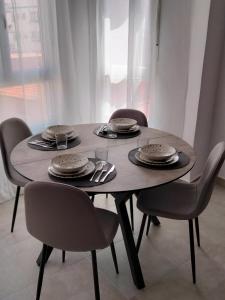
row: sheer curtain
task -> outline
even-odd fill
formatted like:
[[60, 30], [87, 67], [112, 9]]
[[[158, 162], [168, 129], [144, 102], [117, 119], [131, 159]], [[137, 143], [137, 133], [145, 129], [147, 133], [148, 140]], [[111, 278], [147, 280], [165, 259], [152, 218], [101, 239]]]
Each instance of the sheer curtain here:
[[69, 1], [70, 15], [70, 20], [75, 68], [77, 72], [74, 84], [76, 88], [77, 97], [74, 101], [78, 107], [81, 122], [99, 121], [106, 122], [115, 109], [125, 107], [131, 107], [139, 109], [149, 115], [150, 106], [154, 96], [154, 77], [158, 51], [157, 40], [157, 11], [160, 0], [77, 0], [73, 1]]
[[[132, 107], [142, 110], [148, 117], [154, 93], [154, 73], [157, 54], [157, 9], [159, 0], [27, 0], [0, 0], [0, 15], [4, 17], [0, 18], [0, 121], [13, 116], [20, 117], [26, 121], [34, 133], [40, 131], [48, 125], [63, 123], [72, 124], [90, 122], [107, 122], [112, 112], [116, 109], [124, 107]], [[12, 197], [14, 191], [6, 178], [0, 160], [0, 200]]]
[[[0, 66], [2, 66], [0, 74], [0, 122], [11, 117], [18, 117], [26, 121], [34, 133], [40, 131], [49, 124], [58, 123], [63, 121], [62, 114], [62, 100], [63, 98], [61, 80], [61, 73], [59, 59], [57, 19], [56, 16], [56, 5], [55, 1], [36, 0], [0, 0]], [[0, 159], [0, 201], [12, 198], [15, 192], [15, 187], [8, 182], [3, 168], [2, 159]]]
[[[90, 47], [92, 55], [90, 62], [92, 78], [91, 79], [92, 84], [91, 101], [94, 106], [92, 110], [95, 119], [106, 122], [115, 109], [128, 107], [142, 110], [148, 117], [150, 113], [150, 107], [154, 98], [154, 86], [158, 47], [158, 33], [160, 0], [155, 0], [96, 0], [88, 3], [90, 28], [89, 32], [91, 39]], [[93, 12], [93, 2], [95, 2], [95, 15]], [[93, 25], [95, 21], [95, 32], [93, 34]]]

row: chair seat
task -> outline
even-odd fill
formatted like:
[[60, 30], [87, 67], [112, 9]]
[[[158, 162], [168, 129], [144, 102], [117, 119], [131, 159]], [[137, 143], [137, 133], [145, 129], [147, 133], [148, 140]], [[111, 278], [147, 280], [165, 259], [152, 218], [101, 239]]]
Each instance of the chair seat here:
[[118, 228], [119, 222], [118, 216], [114, 213], [110, 211], [104, 209], [96, 208], [97, 216], [106, 239], [108, 241], [108, 245], [110, 245], [112, 242], [116, 234]]
[[197, 189], [196, 184], [191, 184], [180, 180], [172, 183], [158, 187], [142, 191], [140, 193], [138, 197], [137, 206], [142, 212], [148, 215], [165, 217], [167, 218], [184, 220], [191, 219], [195, 217], [193, 214], [196, 208], [197, 202]]
[[9, 178], [12, 183], [18, 186], [23, 187], [28, 183], [31, 181], [21, 175], [13, 168], [12, 169], [11, 167], [10, 172], [11, 177]]

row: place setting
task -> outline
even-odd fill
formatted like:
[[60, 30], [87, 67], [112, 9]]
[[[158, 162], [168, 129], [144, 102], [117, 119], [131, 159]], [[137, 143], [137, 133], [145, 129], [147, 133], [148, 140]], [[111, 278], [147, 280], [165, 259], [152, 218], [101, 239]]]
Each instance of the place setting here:
[[81, 153], [75, 153], [58, 155], [52, 159], [49, 167], [48, 168], [48, 173], [51, 178], [56, 181], [69, 181], [69, 183], [77, 187], [90, 187], [106, 183], [112, 180], [116, 175], [116, 170], [114, 165], [108, 162], [104, 153], [104, 158], [102, 155], [101, 149], [96, 149], [95, 154], [95, 158], [89, 158]]
[[147, 144], [140, 147], [134, 149], [129, 152], [128, 157], [130, 161], [136, 165], [142, 166], [146, 168], [169, 169], [174, 169], [181, 168], [189, 164], [190, 158], [183, 152], [178, 150], [172, 146], [167, 144]]
[[112, 139], [125, 139], [135, 137], [139, 135], [141, 133], [139, 124], [137, 126], [137, 121], [133, 119], [129, 118], [114, 118], [116, 119], [111, 119], [109, 123], [105, 124], [102, 125], [95, 129], [94, 133], [98, 136], [105, 138]]
[[37, 150], [48, 151], [64, 150], [72, 148], [80, 144], [80, 140], [79, 136], [75, 131], [73, 127], [74, 126], [64, 125], [53, 125], [55, 126], [50, 126], [46, 128], [43, 132], [33, 136], [27, 141], [27, 143], [29, 147]]

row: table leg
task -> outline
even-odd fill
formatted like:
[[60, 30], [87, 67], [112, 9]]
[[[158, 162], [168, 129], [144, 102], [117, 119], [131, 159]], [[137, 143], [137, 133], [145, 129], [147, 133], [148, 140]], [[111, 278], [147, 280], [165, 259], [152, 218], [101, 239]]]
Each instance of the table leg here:
[[126, 249], [128, 257], [130, 267], [133, 280], [138, 289], [141, 289], [145, 287], [145, 285], [139, 260], [138, 255], [136, 248], [130, 223], [126, 207], [126, 202], [130, 197], [131, 193], [117, 193], [113, 194], [114, 198], [115, 198], [115, 202], [117, 210], [119, 216], [120, 224]]
[[152, 222], [155, 226], [159, 226], [160, 224], [160, 222], [158, 218], [156, 217], [158, 216], [152, 216]]
[[[52, 252], [53, 248], [49, 246], [47, 246], [46, 254], [45, 258], [45, 262], [46, 264]], [[36, 261], [37, 265], [39, 266], [41, 265], [42, 257], [42, 251], [41, 251]]]

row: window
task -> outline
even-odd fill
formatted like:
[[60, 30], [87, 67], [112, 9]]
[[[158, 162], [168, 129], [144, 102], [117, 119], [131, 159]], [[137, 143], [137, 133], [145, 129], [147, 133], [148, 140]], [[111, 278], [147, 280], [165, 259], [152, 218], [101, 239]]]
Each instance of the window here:
[[38, 13], [36, 9], [35, 11], [31, 11], [30, 14], [30, 22], [33, 23], [37, 23], [38, 21]]
[[0, 16], [6, 16], [0, 20], [0, 122], [7, 117], [17, 116], [24, 119], [28, 114], [32, 124], [38, 123], [42, 123], [43, 115], [47, 109], [43, 94], [44, 79], [42, 74], [45, 73], [40, 35], [41, 25], [39, 21], [39, 0], [0, 0]]

